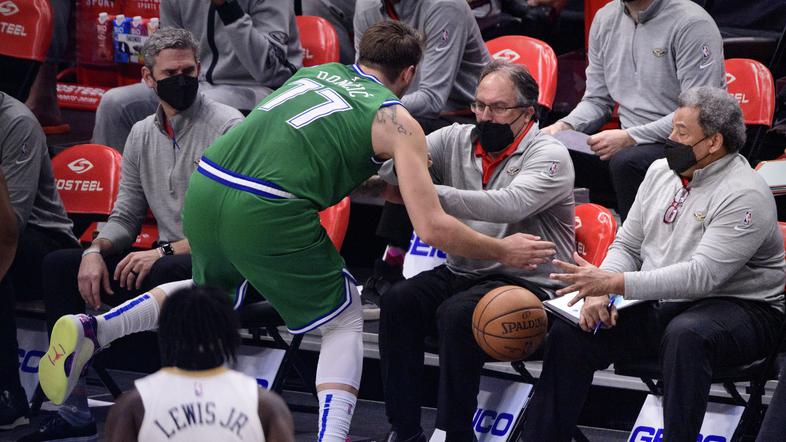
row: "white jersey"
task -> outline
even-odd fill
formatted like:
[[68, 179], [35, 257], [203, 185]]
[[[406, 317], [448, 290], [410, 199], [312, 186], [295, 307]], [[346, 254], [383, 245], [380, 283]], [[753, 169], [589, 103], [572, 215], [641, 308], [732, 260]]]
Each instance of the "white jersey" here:
[[137, 439], [146, 442], [165, 441], [209, 442], [224, 441], [265, 441], [258, 413], [258, 387], [255, 379], [224, 367], [202, 371], [188, 371], [168, 367], [134, 382], [144, 406], [144, 416]]

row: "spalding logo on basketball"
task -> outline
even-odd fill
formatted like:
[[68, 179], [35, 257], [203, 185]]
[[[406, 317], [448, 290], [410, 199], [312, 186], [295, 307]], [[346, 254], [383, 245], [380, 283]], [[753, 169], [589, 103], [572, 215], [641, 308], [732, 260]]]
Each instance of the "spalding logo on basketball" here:
[[548, 318], [541, 302], [531, 291], [521, 287], [509, 285], [500, 287], [490, 291], [480, 300], [473, 313], [473, 334], [477, 343], [490, 357], [502, 361], [514, 361], [524, 359], [539, 348], [545, 337], [548, 324]]

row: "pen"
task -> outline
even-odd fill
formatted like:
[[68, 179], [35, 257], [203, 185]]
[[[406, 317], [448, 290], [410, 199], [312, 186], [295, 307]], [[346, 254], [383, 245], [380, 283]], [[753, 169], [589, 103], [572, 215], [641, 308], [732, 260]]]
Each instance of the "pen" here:
[[[609, 302], [607, 306], [607, 311], [611, 314], [611, 310], [614, 305], [616, 298], [617, 295], [610, 295], [609, 298]], [[597, 334], [598, 330], [600, 329], [604, 322], [600, 321], [596, 324], [596, 325], [593, 332], [593, 335]]]

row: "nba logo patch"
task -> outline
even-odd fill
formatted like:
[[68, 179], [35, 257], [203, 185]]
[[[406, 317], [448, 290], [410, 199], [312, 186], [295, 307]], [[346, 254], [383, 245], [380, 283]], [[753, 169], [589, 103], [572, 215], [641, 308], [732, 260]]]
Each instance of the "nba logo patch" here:
[[702, 45], [702, 54], [705, 59], [711, 56], [711, 52], [707, 44], [703, 44], [705, 45]]
[[752, 212], [751, 210], [747, 210], [740, 223], [736, 226], [735, 225], [735, 230], [740, 230], [749, 228], [752, 224]]
[[440, 40], [441, 40], [438, 46], [438, 47], [442, 48], [447, 46], [449, 41], [449, 33], [447, 29], [443, 29], [441, 33]]
[[551, 177], [555, 176], [558, 170], [559, 165], [559, 161], [553, 161], [549, 167], [547, 171], [547, 175]]

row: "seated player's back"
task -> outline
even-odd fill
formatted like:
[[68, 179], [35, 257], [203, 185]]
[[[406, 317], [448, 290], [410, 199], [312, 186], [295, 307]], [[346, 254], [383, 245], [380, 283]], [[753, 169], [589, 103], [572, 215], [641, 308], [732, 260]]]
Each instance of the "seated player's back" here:
[[272, 183], [299, 198], [311, 200], [319, 210], [336, 203], [377, 170], [380, 163], [375, 163], [371, 140], [371, 126], [376, 112], [381, 106], [398, 103], [397, 97], [373, 77], [362, 72], [357, 66], [331, 63], [301, 70], [284, 85], [260, 103], [237, 129], [220, 138], [205, 153], [205, 157], [214, 164], [237, 174]]

